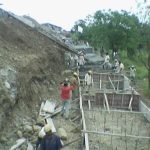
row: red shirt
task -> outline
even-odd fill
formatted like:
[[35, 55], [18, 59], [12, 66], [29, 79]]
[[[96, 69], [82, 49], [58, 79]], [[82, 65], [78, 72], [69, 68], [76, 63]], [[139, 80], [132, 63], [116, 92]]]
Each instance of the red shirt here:
[[63, 100], [67, 100], [71, 98], [71, 92], [70, 94], [71, 90], [72, 90], [76, 87], [73, 86], [61, 86], [61, 99]]

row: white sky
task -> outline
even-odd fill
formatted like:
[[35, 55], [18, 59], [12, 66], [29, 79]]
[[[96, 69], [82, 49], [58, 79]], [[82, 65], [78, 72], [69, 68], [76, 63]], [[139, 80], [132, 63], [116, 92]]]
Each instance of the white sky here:
[[36, 20], [40, 23], [44, 23], [48, 22], [61, 27], [64, 29], [69, 30], [72, 28], [75, 22], [76, 21], [80, 19], [85, 19], [86, 16], [90, 14], [91, 15], [97, 11], [98, 10], [108, 9], [117, 10], [121, 10], [134, 11], [136, 8], [136, 0], [0, 0], [0, 3], [4, 4], [0, 7], [8, 11], [10, 11], [17, 15], [28, 15]]

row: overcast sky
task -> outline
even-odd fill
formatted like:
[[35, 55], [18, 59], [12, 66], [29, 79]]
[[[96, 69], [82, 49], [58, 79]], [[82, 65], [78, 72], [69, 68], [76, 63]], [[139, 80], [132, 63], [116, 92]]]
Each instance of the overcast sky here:
[[98, 10], [109, 9], [116, 10], [120, 10], [135, 11], [136, 7], [136, 0], [0, 0], [0, 3], [4, 4], [0, 7], [8, 11], [10, 11], [17, 15], [28, 15], [36, 20], [40, 23], [43, 23], [48, 22], [61, 27], [64, 29], [69, 30], [72, 28], [75, 22], [76, 21], [80, 19], [85, 19], [86, 16], [90, 14], [91, 15]]

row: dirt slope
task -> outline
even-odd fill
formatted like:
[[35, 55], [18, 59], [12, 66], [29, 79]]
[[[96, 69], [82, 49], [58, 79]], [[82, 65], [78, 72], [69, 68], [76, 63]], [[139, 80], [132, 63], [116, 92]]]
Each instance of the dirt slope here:
[[[0, 16], [0, 74], [0, 102], [1, 106], [0, 111], [0, 142], [6, 142], [11, 136], [19, 126], [23, 123], [24, 119], [29, 120], [35, 119], [37, 117], [39, 108], [40, 108], [41, 101], [48, 98], [59, 99], [58, 86], [62, 78], [60, 75], [65, 66], [64, 59], [64, 54], [65, 48], [46, 37], [35, 30], [27, 26], [15, 19], [8, 15], [3, 15], [5, 16]], [[4, 149], [3, 144], [0, 144], [0, 149]], [[12, 144], [10, 139], [9, 141], [6, 145]]]

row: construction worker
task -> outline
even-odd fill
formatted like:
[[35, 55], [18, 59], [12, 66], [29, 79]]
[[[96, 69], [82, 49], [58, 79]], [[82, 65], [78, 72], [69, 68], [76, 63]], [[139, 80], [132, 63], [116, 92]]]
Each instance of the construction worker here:
[[117, 73], [123, 73], [124, 71], [124, 65], [120, 60], [119, 63], [119, 72]]
[[135, 75], [136, 69], [134, 65], [133, 64], [130, 68], [130, 78], [131, 82], [135, 85]]
[[68, 119], [69, 117], [69, 113], [71, 106], [70, 102], [71, 100], [71, 92], [74, 88], [75, 90], [75, 86], [70, 86], [66, 80], [61, 86], [61, 93], [62, 107], [62, 112], [61, 116], [64, 117], [66, 118], [64, 119]]
[[78, 90], [79, 85], [78, 74], [75, 72], [74, 72], [72, 77], [70, 79], [70, 84], [75, 87], [72, 91], [72, 100], [73, 100], [79, 97], [79, 88]]
[[93, 84], [93, 82], [92, 71], [90, 69], [85, 75], [85, 79], [86, 93], [88, 93], [89, 92]]
[[79, 64], [80, 70], [82, 68], [83, 70], [85, 62], [84, 54], [85, 53], [81, 52], [79, 54]]
[[41, 145], [41, 149], [39, 150], [60, 150], [62, 147], [62, 145], [60, 137], [56, 135], [53, 133], [52, 132], [52, 128], [50, 124], [46, 124], [44, 127], [44, 131], [46, 135], [42, 138]]
[[107, 52], [104, 59], [103, 68], [104, 69], [109, 69], [110, 67], [110, 62], [109, 64], [110, 58], [110, 57], [108, 53]]
[[116, 59], [115, 58], [114, 64], [112, 68], [115, 73], [119, 72], [119, 61]]

